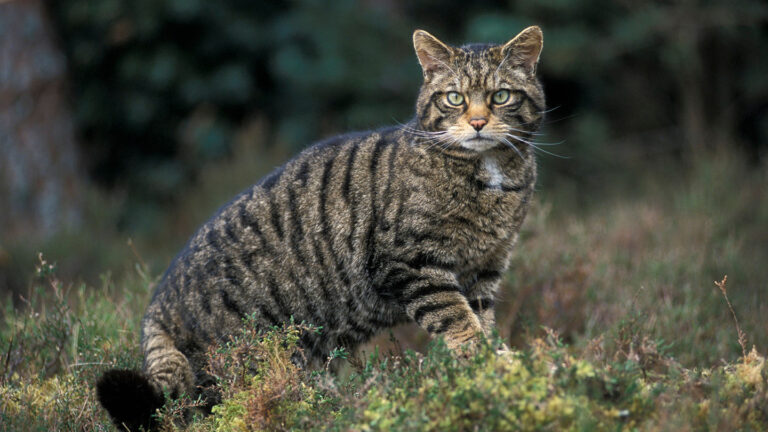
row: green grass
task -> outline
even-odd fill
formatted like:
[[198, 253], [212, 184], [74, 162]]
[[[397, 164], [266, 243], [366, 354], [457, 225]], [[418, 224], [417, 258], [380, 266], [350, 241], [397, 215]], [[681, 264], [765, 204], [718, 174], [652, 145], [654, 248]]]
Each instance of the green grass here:
[[107, 422], [107, 418], [95, 402], [93, 386], [101, 371], [110, 366], [136, 368], [141, 366], [141, 356], [138, 344], [139, 323], [153, 284], [140, 270], [136, 276], [123, 278], [118, 286], [108, 275], [103, 276], [101, 286], [97, 288], [80, 285], [66, 285], [56, 278], [55, 265], [46, 261], [41, 255], [38, 262], [35, 281], [24, 299], [24, 307], [15, 310], [10, 303], [5, 305], [4, 321], [0, 329], [0, 353], [0, 430], [92, 430]]
[[[500, 336], [512, 346], [514, 353], [498, 357], [486, 343], [470, 356], [453, 356], [439, 341], [428, 345], [425, 334], [410, 327], [393, 330], [394, 344], [384, 334], [348, 360], [339, 373], [299, 371], [290, 361], [299, 333], [314, 330], [296, 325], [259, 335], [247, 326], [228, 344], [211, 350], [211, 364], [225, 397], [212, 416], [192, 419], [186, 426], [192, 431], [247, 430], [768, 430], [768, 368], [765, 364], [768, 306], [762, 295], [768, 287], [768, 210], [768, 169], [750, 169], [734, 156], [710, 155], [677, 172], [651, 167], [630, 184], [604, 196], [587, 190], [578, 208], [565, 188], [539, 192], [504, 282], [497, 313]], [[103, 370], [113, 367], [140, 367], [139, 322], [161, 268], [150, 270], [144, 263], [114, 279], [106, 274], [98, 283], [60, 281], [45, 255], [37, 264], [37, 275], [17, 307], [5, 303], [0, 332], [0, 430], [104, 430], [109, 421], [96, 403], [92, 385]], [[178, 210], [190, 230], [206, 216], [217, 197], [230, 196], [241, 180], [253, 175], [246, 160], [216, 168], [199, 185], [200, 194]], [[166, 430], [179, 429], [193, 401], [181, 399], [159, 413]], [[726, 292], [745, 337], [742, 349], [731, 310], [715, 282], [727, 274]], [[136, 239], [138, 252], [145, 253], [156, 240]], [[150, 264], [168, 258], [148, 255]], [[168, 242], [181, 242], [178, 238], [168, 233]], [[224, 180], [216, 172], [229, 172]]]

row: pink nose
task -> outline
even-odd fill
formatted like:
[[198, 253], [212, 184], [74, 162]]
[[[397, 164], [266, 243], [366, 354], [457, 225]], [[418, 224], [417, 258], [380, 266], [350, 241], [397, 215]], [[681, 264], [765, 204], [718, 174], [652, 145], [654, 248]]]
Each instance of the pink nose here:
[[487, 124], [487, 120], [484, 118], [472, 118], [469, 122], [472, 127], [477, 131], [479, 131]]

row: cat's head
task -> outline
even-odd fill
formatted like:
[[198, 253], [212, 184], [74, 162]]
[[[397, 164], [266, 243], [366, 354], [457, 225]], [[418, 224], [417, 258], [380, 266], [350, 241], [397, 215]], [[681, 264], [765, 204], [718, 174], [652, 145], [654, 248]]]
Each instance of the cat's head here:
[[533, 26], [527, 28], [504, 45], [478, 44], [455, 47], [448, 46], [424, 30], [416, 30], [413, 35], [414, 47], [423, 71], [424, 79], [417, 102], [417, 120], [428, 139], [444, 147], [456, 146], [480, 152], [498, 146], [520, 146], [528, 137], [528, 133], [537, 130], [542, 119], [545, 104], [543, 90], [536, 76], [536, 68], [543, 45], [543, 37], [540, 27]]

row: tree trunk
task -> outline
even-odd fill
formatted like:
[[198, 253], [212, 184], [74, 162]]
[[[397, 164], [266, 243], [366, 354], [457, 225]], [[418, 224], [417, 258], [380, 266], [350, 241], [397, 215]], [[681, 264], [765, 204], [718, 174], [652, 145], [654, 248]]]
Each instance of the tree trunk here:
[[65, 97], [65, 57], [55, 45], [51, 28], [41, 1], [33, 0], [0, 0], [0, 253], [4, 243], [21, 239], [45, 239], [55, 233], [78, 224], [81, 217], [81, 180], [78, 153], [70, 110]]

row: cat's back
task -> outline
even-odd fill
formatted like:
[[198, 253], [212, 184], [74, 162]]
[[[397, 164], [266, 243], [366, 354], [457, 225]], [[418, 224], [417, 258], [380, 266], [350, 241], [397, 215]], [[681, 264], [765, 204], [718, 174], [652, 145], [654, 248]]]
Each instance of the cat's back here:
[[161, 322], [171, 334], [200, 338], [203, 345], [224, 337], [248, 315], [255, 315], [263, 327], [282, 324], [291, 318], [329, 327], [337, 324], [328, 322], [329, 310], [336, 307], [340, 292], [328, 292], [330, 286], [346, 286], [362, 278], [361, 257], [354, 253], [365, 236], [360, 227], [371, 225], [373, 206], [368, 204], [381, 182], [382, 170], [392, 169], [395, 152], [406, 137], [396, 128], [335, 136], [311, 146], [227, 203], [196, 232], [166, 272], [149, 306], [145, 320]]

